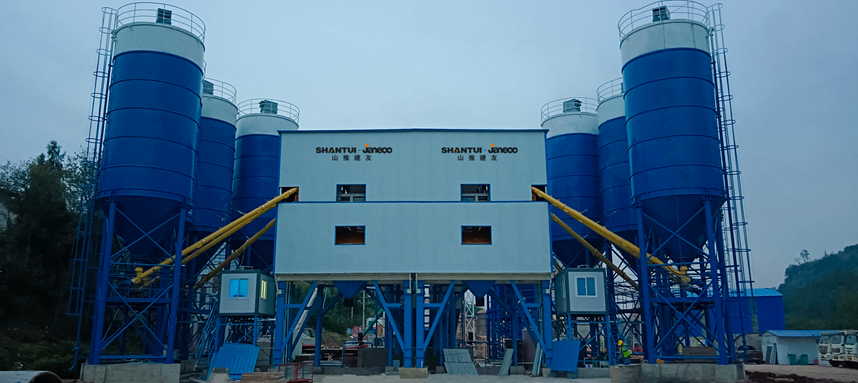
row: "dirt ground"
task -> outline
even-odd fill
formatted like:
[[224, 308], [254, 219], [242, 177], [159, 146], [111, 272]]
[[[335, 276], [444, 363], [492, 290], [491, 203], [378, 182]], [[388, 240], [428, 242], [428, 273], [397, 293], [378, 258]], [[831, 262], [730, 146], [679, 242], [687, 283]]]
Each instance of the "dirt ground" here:
[[[555, 378], [538, 378], [527, 375], [491, 376], [484, 375], [476, 376], [471, 375], [463, 376], [459, 376], [444, 374], [439, 374], [435, 375], [430, 375], [428, 380], [415, 379], [413, 380], [401, 380], [398, 375], [377, 375], [373, 376], [335, 375], [326, 376], [320, 375], [316, 376], [316, 382], [331, 383], [381, 383], [385, 382], [394, 383], [408, 383], [412, 382], [417, 383], [426, 382], [449, 383], [467, 383], [474, 382], [478, 383], [499, 382], [507, 382], [511, 383], [516, 382], [541, 383], [555, 383], [562, 381]], [[577, 379], [573, 382], [580, 383], [609, 383], [612, 381], [608, 378], [601, 379]]]
[[858, 382], [858, 370], [834, 367], [827, 365], [794, 366], [784, 365], [746, 365], [746, 372], [751, 383], [827, 383]]

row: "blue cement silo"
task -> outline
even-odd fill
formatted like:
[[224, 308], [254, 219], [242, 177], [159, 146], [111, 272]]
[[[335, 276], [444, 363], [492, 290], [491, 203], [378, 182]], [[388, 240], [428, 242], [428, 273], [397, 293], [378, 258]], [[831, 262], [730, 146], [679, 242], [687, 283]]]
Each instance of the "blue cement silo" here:
[[[111, 84], [109, 90], [107, 121], [103, 144], [103, 159], [97, 197], [106, 212], [112, 200], [121, 214], [117, 214], [114, 225], [115, 231], [125, 245], [136, 242], [129, 250], [136, 259], [163, 258], [163, 254], [151, 255], [157, 248], [156, 243], [170, 249], [170, 240], [178, 226], [180, 210], [192, 208], [195, 169], [201, 105], [200, 93], [204, 50], [202, 30], [184, 29], [170, 25], [170, 17], [160, 9], [157, 19], [125, 17], [130, 11], [119, 10], [120, 25], [114, 32], [115, 43]], [[142, 237], [147, 231], [151, 240]]]
[[[237, 109], [235, 102], [235, 89], [229, 84], [213, 79], [204, 79], [203, 84], [202, 105], [196, 174], [196, 184], [193, 213], [194, 219], [193, 234], [196, 240], [201, 239], [231, 222], [230, 208], [232, 201], [232, 190], [235, 147]], [[217, 249], [217, 246], [191, 261], [196, 267], [192, 267], [192, 274], [202, 267]]]
[[[724, 184], [720, 158], [720, 145], [717, 128], [715, 97], [708, 38], [709, 28], [701, 22], [679, 18], [671, 19], [668, 7], [653, 7], [651, 19], [638, 20], [639, 25], [628, 25], [621, 41], [625, 95], [626, 126], [628, 137], [633, 204], [639, 204], [646, 217], [644, 226], [653, 232], [655, 240], [663, 243], [667, 257], [677, 261], [688, 261], [697, 257], [694, 249], [676, 235], [668, 240], [672, 231], [700, 248], [706, 239], [706, 222], [701, 211], [705, 200], [710, 201], [712, 211], [717, 210], [724, 201]], [[641, 14], [649, 18], [648, 9]]]
[[[547, 134], [546, 147], [548, 181], [547, 192], [561, 202], [581, 212], [594, 221], [601, 221], [603, 216], [602, 198], [600, 186], [598, 151], [598, 120], [595, 112], [596, 100], [580, 97], [555, 100], [542, 106], [542, 127], [550, 130]], [[594, 265], [597, 259], [560, 226], [551, 224], [552, 250], [559, 259], [571, 267], [587, 264]], [[579, 222], [551, 205], [550, 210], [597, 249], [601, 249], [603, 239]]]
[[[280, 164], [280, 137], [277, 131], [298, 129], [299, 110], [296, 106], [288, 102], [271, 99], [250, 99], [239, 104], [233, 186], [233, 219], [251, 211], [280, 194], [278, 184]], [[274, 253], [274, 230], [269, 230], [266, 234], [260, 237], [245, 254], [243, 264], [262, 270], [268, 269], [273, 265]], [[232, 248], [237, 248], [265, 226], [268, 222], [276, 217], [276, 209], [272, 209], [237, 232], [232, 239]]]
[[[597, 110], [599, 125], [599, 162], [605, 227], [630, 242], [636, 244], [637, 228], [634, 212], [631, 206], [631, 197], [630, 174], [622, 80], [621, 78], [603, 84], [597, 91], [599, 104]], [[632, 265], [636, 265], [636, 258], [627, 255], [626, 260]]]

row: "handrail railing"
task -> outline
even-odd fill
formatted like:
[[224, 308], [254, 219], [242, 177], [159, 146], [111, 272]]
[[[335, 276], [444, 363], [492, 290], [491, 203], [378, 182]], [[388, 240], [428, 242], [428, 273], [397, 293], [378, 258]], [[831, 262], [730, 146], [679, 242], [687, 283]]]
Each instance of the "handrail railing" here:
[[636, 28], [654, 22], [653, 15], [653, 9], [666, 6], [670, 19], [680, 19], [698, 21], [710, 28], [709, 11], [708, 7], [698, 2], [687, 0], [662, 0], [651, 3], [640, 8], [631, 10], [622, 16], [618, 24], [619, 34], [621, 40], [630, 32]]
[[296, 105], [282, 100], [257, 98], [243, 101], [238, 104], [238, 113], [239, 117], [243, 115], [252, 114], [274, 114], [284, 116], [291, 119], [297, 123], [299, 120], [300, 110]]
[[[204, 22], [198, 17], [191, 12], [180, 7], [175, 6], [163, 3], [149, 2], [139, 2], [127, 4], [117, 9], [117, 18], [116, 27], [117, 29], [127, 24], [141, 22], [160, 23], [175, 26], [188, 31], [193, 35], [200, 39], [201, 43], [205, 41], [205, 32], [206, 28]], [[170, 11], [169, 17], [165, 17], [164, 11]]]
[[229, 101], [234, 104], [236, 103], [236, 89], [230, 84], [222, 81], [209, 78], [204, 78], [204, 85], [206, 81], [207, 82], [212, 84], [210, 89], [206, 89], [205, 84], [203, 90], [203, 95], [210, 95], [223, 98]]
[[624, 93], [623, 82], [623, 78], [621, 77], [604, 83], [597, 88], [597, 99], [599, 103], [603, 102], [607, 99]]
[[[543, 105], [541, 109], [541, 121], [544, 121], [551, 117], [562, 114], [569, 113], [596, 113], [596, 109], [599, 103], [595, 99], [586, 97], [569, 97], [551, 101]], [[581, 101], [577, 108], [580, 110], [570, 111], [564, 111], [564, 103], [573, 100]]]

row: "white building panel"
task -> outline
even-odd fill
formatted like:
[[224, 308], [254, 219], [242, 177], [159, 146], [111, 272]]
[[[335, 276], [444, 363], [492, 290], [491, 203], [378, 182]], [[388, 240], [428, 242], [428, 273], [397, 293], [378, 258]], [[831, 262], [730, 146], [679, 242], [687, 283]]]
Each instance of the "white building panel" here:
[[421, 202], [461, 201], [461, 184], [489, 184], [491, 201], [531, 201], [531, 185], [546, 185], [545, 130], [498, 130], [480, 129], [462, 130], [428, 129], [399, 130], [316, 131], [308, 130], [282, 131], [280, 182], [281, 187], [299, 187], [301, 202], [335, 202], [337, 194], [337, 185], [366, 185], [366, 202], [417, 201]]
[[[312, 280], [329, 280], [408, 279], [410, 273], [417, 273], [420, 279], [430, 279], [543, 280], [550, 278], [550, 263], [549, 215], [547, 202], [500, 202], [496, 203], [464, 202], [426, 203], [414, 202], [392, 203], [364, 203], [344, 202], [312, 203], [302, 202], [282, 203], [278, 206], [275, 273], [279, 279]], [[365, 239], [362, 245], [335, 245], [336, 226], [365, 226]], [[478, 245], [462, 244], [462, 226], [491, 226], [491, 244]]]

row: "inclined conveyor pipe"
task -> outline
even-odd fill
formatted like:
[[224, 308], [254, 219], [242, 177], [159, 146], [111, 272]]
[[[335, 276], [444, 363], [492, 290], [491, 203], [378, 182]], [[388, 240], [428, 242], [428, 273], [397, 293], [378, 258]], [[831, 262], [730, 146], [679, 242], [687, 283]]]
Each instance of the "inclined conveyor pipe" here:
[[603, 255], [587, 241], [554, 214], [552, 212], [551, 216], [552, 220], [558, 224], [571, 235], [581, 244], [591, 251], [590, 252], [609, 267], [622, 278], [632, 285], [635, 289], [639, 289], [639, 285], [623, 271]]
[[[576, 210], [572, 209], [536, 187], [532, 187], [532, 191], [537, 195], [569, 215], [622, 249], [630, 253], [634, 256], [640, 259], [640, 249], [635, 245], [630, 243], [621, 237], [595, 222], [591, 220]], [[684, 266], [679, 270], [672, 266], [667, 265], [658, 258], [647, 253], [646, 258], [648, 263], [659, 265], [672, 274], [678, 277], [684, 282], [688, 282], [691, 280], [685, 274], [687, 267]]]
[[[182, 264], [186, 263], [198, 255], [211, 247], [227, 238], [236, 231], [243, 227], [274, 207], [281, 201], [289, 197], [298, 191], [298, 188], [292, 188], [257, 208], [247, 213], [243, 216], [186, 248], [182, 252]], [[135, 284], [139, 284], [147, 277], [161, 269], [162, 266], [167, 266], [173, 264], [173, 258], [168, 258], [161, 262], [159, 266], [155, 266], [144, 272], [138, 272], [137, 276], [130, 280]]]

